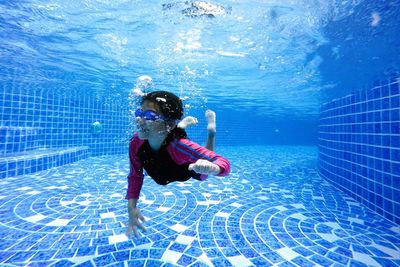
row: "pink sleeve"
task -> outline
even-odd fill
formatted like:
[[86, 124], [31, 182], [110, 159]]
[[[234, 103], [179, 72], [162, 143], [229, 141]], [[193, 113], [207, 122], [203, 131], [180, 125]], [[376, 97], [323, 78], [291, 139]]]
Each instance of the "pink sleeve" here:
[[179, 165], [187, 163], [193, 163], [200, 159], [205, 159], [218, 165], [222, 169], [218, 176], [227, 176], [230, 171], [230, 164], [228, 160], [212, 151], [205, 148], [187, 139], [181, 138], [182, 139], [172, 141], [168, 147], [168, 151], [171, 156], [175, 161]]
[[138, 150], [143, 143], [143, 140], [141, 140], [136, 136], [131, 139], [129, 146], [129, 153], [130, 171], [128, 177], [128, 186], [127, 193], [125, 199], [139, 199], [140, 192], [143, 184], [144, 175], [143, 174], [143, 167], [142, 163], [137, 156]]

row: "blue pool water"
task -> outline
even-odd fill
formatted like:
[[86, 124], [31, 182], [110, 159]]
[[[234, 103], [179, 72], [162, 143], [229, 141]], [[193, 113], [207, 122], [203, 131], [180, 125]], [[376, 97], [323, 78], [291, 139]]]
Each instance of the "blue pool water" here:
[[[400, 52], [400, 4], [398, 0], [354, 1], [319, 0], [256, 0], [252, 1], [224, 0], [211, 3], [225, 7], [212, 14], [196, 14], [191, 1], [101, 0], [59, 0], [11, 1], [0, 1], [0, 266], [216, 266], [400, 266]], [[187, 130], [190, 139], [200, 144], [206, 140], [205, 110], [212, 109], [217, 113], [217, 153], [229, 159], [233, 169], [227, 177], [212, 177], [202, 182], [196, 180], [160, 186], [146, 175], [139, 206], [146, 219], [147, 231], [138, 239], [126, 238], [127, 208], [128, 142], [135, 130], [131, 113], [139, 99], [132, 93], [142, 75], [151, 75], [154, 84], [146, 90], [170, 90], [185, 100], [185, 115], [198, 117], [199, 124]]]
[[249, 146], [219, 149], [221, 153], [233, 160], [232, 173], [227, 177], [211, 177], [202, 183], [196, 180], [159, 186], [147, 177], [142, 191], [141, 208], [146, 220], [147, 231], [138, 239], [128, 240], [124, 234], [127, 220], [126, 205], [124, 197], [129, 166], [125, 156], [103, 156], [86, 159], [79, 162], [21, 177], [11, 178], [0, 181], [0, 214], [1, 262], [7, 266], [253, 266], [398, 266], [400, 249], [399, 226], [379, 216], [319, 177], [316, 168], [317, 151], [314, 147], [300, 146]]

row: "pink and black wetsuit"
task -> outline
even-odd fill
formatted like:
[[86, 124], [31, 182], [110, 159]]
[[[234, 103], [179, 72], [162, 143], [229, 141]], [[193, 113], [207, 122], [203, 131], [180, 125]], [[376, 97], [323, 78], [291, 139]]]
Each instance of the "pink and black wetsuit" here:
[[153, 152], [147, 140], [141, 140], [136, 135], [131, 139], [129, 147], [130, 171], [128, 178], [128, 187], [126, 199], [138, 199], [143, 182], [143, 168], [147, 173], [157, 184], [164, 185], [176, 181], [186, 181], [191, 178], [202, 180], [206, 179], [208, 175], [202, 175], [188, 169], [189, 164], [194, 163], [199, 159], [205, 159], [214, 163], [220, 167], [221, 171], [217, 176], [225, 176], [229, 174], [230, 170], [230, 165], [227, 159], [185, 138], [174, 139], [166, 145], [162, 145], [159, 151]]

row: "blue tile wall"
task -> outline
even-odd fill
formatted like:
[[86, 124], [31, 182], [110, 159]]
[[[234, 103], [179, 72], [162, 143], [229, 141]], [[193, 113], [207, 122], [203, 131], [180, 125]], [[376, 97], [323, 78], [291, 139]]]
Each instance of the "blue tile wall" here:
[[[30, 173], [73, 162], [91, 156], [110, 154], [126, 153], [129, 136], [127, 132], [129, 125], [127, 100], [123, 103], [87, 95], [62, 94], [58, 91], [25, 89], [14, 88], [10, 91], [3, 87], [0, 91], [0, 178]], [[101, 124], [101, 130], [95, 130], [92, 125], [95, 121]]]
[[373, 210], [400, 225], [400, 111], [399, 78], [395, 78], [382, 84], [377, 84], [372, 89], [355, 92], [355, 93], [322, 105], [320, 113], [318, 133], [319, 157], [319, 173], [333, 184]]
[[[100, 100], [94, 96], [86, 95], [60, 94], [47, 90], [30, 90], [13, 88], [11, 92], [3, 88], [0, 92], [0, 155], [27, 151], [45, 147], [47, 148], [81, 146], [89, 146], [91, 155], [115, 154], [126, 152], [128, 123], [128, 104], [105, 99]], [[93, 131], [92, 124], [97, 121], [101, 124], [101, 132]]]

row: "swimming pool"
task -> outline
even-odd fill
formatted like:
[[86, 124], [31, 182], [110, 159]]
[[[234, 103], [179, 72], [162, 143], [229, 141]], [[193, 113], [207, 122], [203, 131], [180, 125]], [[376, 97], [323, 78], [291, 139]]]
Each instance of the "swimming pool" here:
[[[400, 73], [400, 38], [399, 3], [395, 1], [223, 1], [206, 3], [185, 1], [89, 0], [79, 2], [66, 0], [39, 1], [1, 1], [0, 9], [0, 266], [357, 266], [400, 266]], [[210, 177], [204, 182], [193, 180], [161, 186], [146, 176], [139, 204], [146, 221], [147, 231], [138, 239], [128, 239], [125, 234], [128, 217], [125, 198], [129, 168], [127, 151], [129, 140], [135, 130], [130, 112], [136, 108], [138, 100], [133, 93], [143, 75], [151, 76], [153, 83], [147, 90], [170, 90], [184, 99], [185, 115], [197, 116], [199, 124], [188, 129], [190, 139], [202, 145], [206, 137], [205, 109], [211, 109], [217, 112], [217, 133], [216, 152], [230, 159], [232, 170], [228, 177]]]
[[399, 264], [399, 227], [374, 213], [321, 178], [316, 169], [317, 151], [314, 147], [302, 146], [250, 146], [248, 147], [222, 148], [218, 151], [235, 160], [232, 167], [232, 173], [227, 178], [211, 177], [203, 183], [195, 180], [158, 187], [150, 178], [146, 177], [140, 204], [146, 220], [147, 232], [138, 239], [129, 240], [124, 234], [127, 220], [125, 193], [126, 179], [129, 168], [126, 156], [107, 156], [93, 157], [78, 162], [25, 176], [23, 180], [19, 177], [1, 180], [1, 258], [3, 264], [37, 266], [220, 266], [269, 266], [273, 265], [326, 266], [394, 266]]

